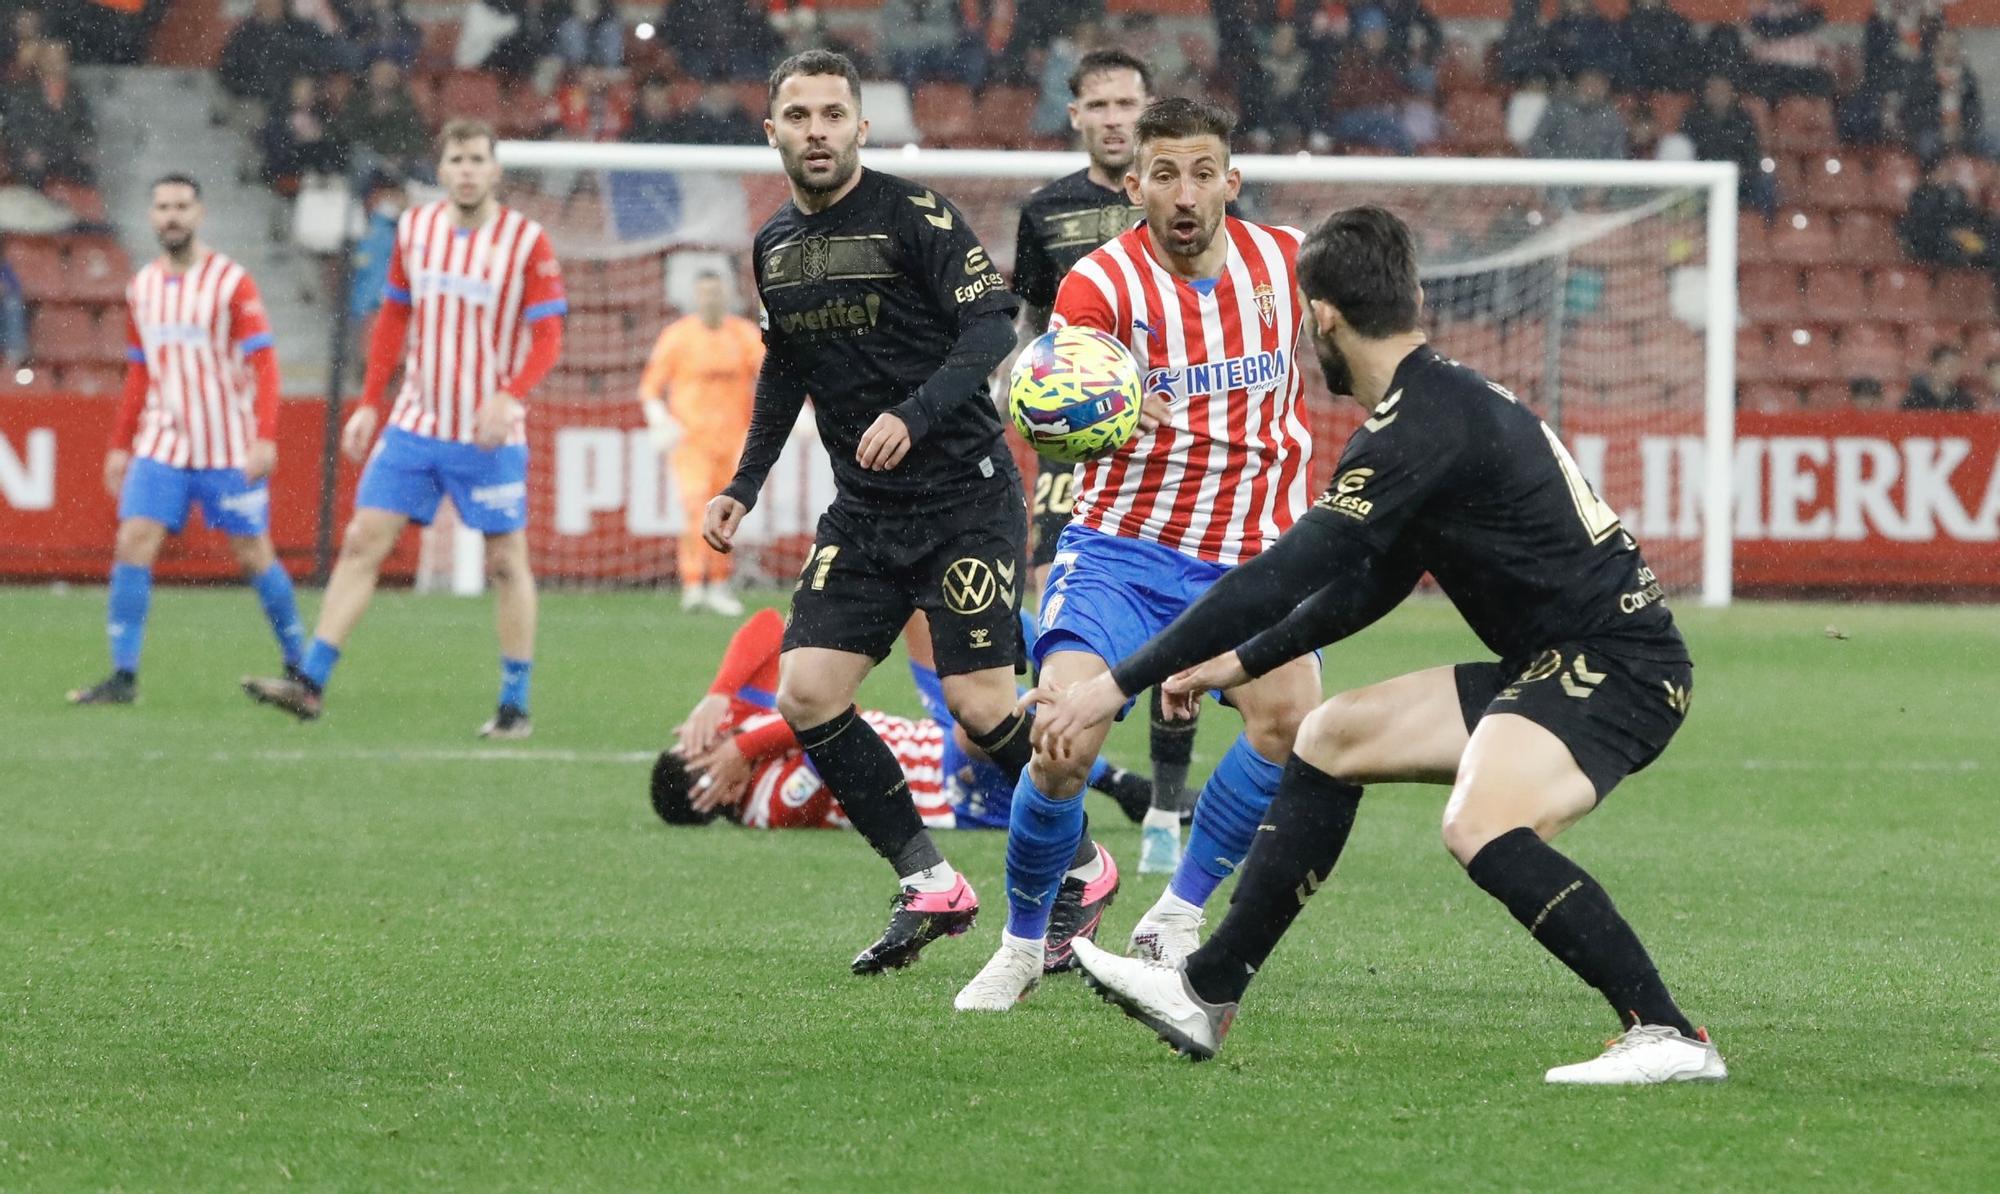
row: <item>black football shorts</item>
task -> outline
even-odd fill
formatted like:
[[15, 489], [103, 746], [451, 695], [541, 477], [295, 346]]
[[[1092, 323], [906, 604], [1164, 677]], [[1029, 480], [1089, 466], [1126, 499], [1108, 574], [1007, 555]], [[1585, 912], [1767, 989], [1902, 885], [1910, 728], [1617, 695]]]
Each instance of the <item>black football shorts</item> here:
[[1039, 465], [1031, 507], [1033, 542], [1032, 565], [1038, 568], [1053, 565], [1057, 540], [1070, 521], [1074, 504], [1077, 466], [1038, 457]]
[[923, 514], [847, 507], [837, 501], [819, 520], [813, 547], [797, 582], [783, 643], [784, 649], [819, 647], [865, 655], [879, 662], [887, 656], [914, 609], [928, 614], [938, 675], [951, 676], [1000, 667], [1020, 669], [1027, 659], [1018, 616], [1026, 575], [1027, 516], [1019, 486], [1010, 472], [1006, 482], [954, 509]]
[[1661, 753], [1685, 719], [1692, 695], [1692, 665], [1684, 660], [1661, 662], [1598, 639], [1555, 646], [1521, 659], [1456, 665], [1455, 678], [1459, 702], [1468, 731], [1487, 715], [1513, 712], [1543, 727], [1563, 742], [1602, 800], [1624, 777], [1645, 768]]

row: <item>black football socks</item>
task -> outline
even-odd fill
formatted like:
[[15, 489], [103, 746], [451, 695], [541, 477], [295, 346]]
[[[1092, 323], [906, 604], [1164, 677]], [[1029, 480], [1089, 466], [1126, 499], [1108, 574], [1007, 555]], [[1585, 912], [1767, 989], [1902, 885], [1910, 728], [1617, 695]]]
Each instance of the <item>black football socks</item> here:
[[1286, 764], [1280, 784], [1247, 856], [1225, 918], [1210, 940], [1188, 957], [1184, 970], [1189, 984], [1200, 998], [1211, 1003], [1236, 1003], [1310, 897], [1329, 878], [1352, 829], [1363, 791], [1360, 786], [1340, 781], [1295, 756]]
[[1032, 751], [1030, 740], [1033, 722], [1032, 713], [1011, 712], [999, 724], [984, 732], [974, 732], [967, 726], [967, 736], [1000, 769], [1010, 783], [1016, 783], [1028, 765]]
[[1640, 941], [1603, 889], [1585, 870], [1543, 841], [1532, 828], [1519, 827], [1485, 845], [1466, 867], [1469, 878], [1502, 903], [1542, 946], [1606, 998], [1624, 1025], [1639, 1023], [1671, 1027], [1692, 1039], [1695, 1029], [1674, 1002]]
[[816, 727], [793, 727], [802, 749], [855, 828], [878, 854], [893, 863], [899, 876], [909, 876], [943, 863], [943, 858], [924, 827], [912, 801], [906, 776], [891, 750], [852, 706], [831, 720]]
[[1150, 758], [1153, 771], [1152, 808], [1179, 813], [1183, 810], [1186, 785], [1197, 728], [1196, 720], [1172, 721], [1167, 719], [1163, 710], [1161, 690], [1157, 686], [1150, 692]]

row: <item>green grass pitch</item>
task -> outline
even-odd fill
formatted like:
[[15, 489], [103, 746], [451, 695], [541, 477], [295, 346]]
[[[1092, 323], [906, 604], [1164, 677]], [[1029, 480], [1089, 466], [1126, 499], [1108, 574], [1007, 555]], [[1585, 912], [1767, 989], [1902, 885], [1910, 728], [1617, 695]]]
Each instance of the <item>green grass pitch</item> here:
[[[955, 1016], [949, 999], [995, 945], [1003, 913], [1000, 835], [945, 838], [989, 903], [973, 937], [937, 944], [912, 971], [860, 981], [845, 964], [883, 925], [889, 877], [853, 835], [667, 830], [646, 807], [644, 759], [699, 690], [731, 627], [643, 593], [546, 597], [533, 740], [509, 749], [472, 741], [497, 684], [488, 602], [385, 594], [352, 642], [321, 724], [300, 727], [241, 698], [235, 678], [271, 667], [271, 645], [248, 593], [165, 590], [157, 597], [137, 708], [70, 710], [61, 691], [102, 675], [102, 591], [0, 590], [0, 1189], [688, 1190], [1837, 1189], [2000, 1189], [2000, 853], [1992, 826], [2000, 777], [2000, 623], [1990, 609], [1765, 605], [1682, 613], [1698, 662], [1693, 718], [1673, 748], [1562, 842], [1612, 890], [1695, 1020], [1711, 1027], [1735, 1075], [1725, 1085], [1614, 1092], [1545, 1089], [1542, 1068], [1590, 1056], [1614, 1028], [1606, 1009], [1459, 873], [1438, 843], [1439, 789], [1373, 789], [1342, 867], [1260, 978], [1221, 1060], [1189, 1067], [1069, 978], [1004, 1017]], [[1482, 654], [1443, 603], [1421, 600], [1327, 657], [1330, 687]], [[1128, 874], [1105, 938], [1121, 941], [1160, 883]], [[1092, 819], [1129, 868], [1137, 831], [1095, 796]], [[906, 673], [890, 665], [870, 681], [866, 701], [913, 711]], [[1233, 734], [1226, 711], [1208, 712], [1196, 776]], [[1144, 755], [1142, 725], [1113, 739], [1124, 760]]]

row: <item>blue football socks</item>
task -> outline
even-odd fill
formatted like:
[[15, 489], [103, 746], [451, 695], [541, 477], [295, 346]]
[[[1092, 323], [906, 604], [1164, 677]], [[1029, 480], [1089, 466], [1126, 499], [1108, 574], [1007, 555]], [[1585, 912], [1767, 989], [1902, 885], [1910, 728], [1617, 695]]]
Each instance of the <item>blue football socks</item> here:
[[292, 582], [281, 564], [274, 561], [267, 570], [255, 578], [252, 583], [268, 622], [280, 646], [284, 664], [288, 667], [299, 666], [304, 648], [304, 629], [299, 619]]
[[1042, 792], [1024, 770], [1017, 784], [1011, 804], [1005, 870], [1008, 892], [1007, 933], [1018, 938], [1037, 941], [1046, 937], [1053, 905], [1062, 879], [1075, 854], [1084, 831], [1085, 817], [1082, 794], [1066, 799], [1053, 798]]
[[1172, 893], [1196, 907], [1203, 906], [1223, 880], [1240, 865], [1251, 845], [1259, 825], [1277, 789], [1282, 773], [1281, 765], [1262, 758], [1250, 746], [1247, 737], [1240, 735], [1215, 769], [1200, 794], [1184, 855], [1169, 884]]
[[316, 689], [324, 689], [341, 655], [341, 650], [323, 639], [315, 637], [306, 648], [300, 670]]
[[533, 664], [531, 660], [512, 659], [503, 656], [501, 660], [501, 671], [502, 681], [498, 702], [499, 706], [511, 706], [525, 713], [529, 708], [530, 683]]
[[114, 671], [136, 674], [141, 655], [150, 602], [153, 574], [148, 566], [114, 564], [110, 578], [108, 602], [107, 631]]

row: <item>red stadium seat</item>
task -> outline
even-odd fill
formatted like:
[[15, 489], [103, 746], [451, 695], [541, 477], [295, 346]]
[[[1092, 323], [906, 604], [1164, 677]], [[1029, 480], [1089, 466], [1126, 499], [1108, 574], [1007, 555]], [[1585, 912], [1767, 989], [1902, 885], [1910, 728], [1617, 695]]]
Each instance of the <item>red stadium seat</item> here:
[[1868, 207], [1870, 197], [1870, 178], [1860, 159], [1816, 154], [1804, 159], [1806, 167], [1803, 177], [1805, 189], [1799, 196], [1800, 200], [1824, 209], [1841, 210]]
[[80, 394], [93, 396], [115, 394], [122, 391], [125, 371], [122, 367], [104, 364], [74, 364], [65, 367], [61, 374], [60, 385], [62, 389]]
[[108, 305], [123, 302], [126, 284], [132, 272], [132, 266], [124, 250], [115, 238], [108, 236], [72, 236], [64, 239], [65, 260], [61, 296], [68, 301]]
[[1772, 338], [1771, 371], [1776, 380], [1797, 385], [1841, 379], [1833, 339], [1822, 327], [1801, 327], [1778, 329]]
[[1482, 56], [1469, 45], [1461, 41], [1447, 40], [1437, 64], [1437, 87], [1439, 92], [1447, 95], [1459, 91], [1475, 91], [1486, 88], [1487, 74]]
[[1739, 387], [1738, 403], [1741, 409], [1765, 413], [1779, 413], [1798, 409], [1801, 405], [1799, 388], [1772, 383], [1751, 383]]
[[1931, 307], [1934, 317], [1942, 321], [1954, 321], [1972, 324], [1990, 324], [1996, 320], [1994, 275], [1982, 270], [1948, 269], [1939, 271], [1932, 294]]
[[1903, 258], [1903, 251], [1890, 220], [1876, 213], [1867, 211], [1846, 211], [1838, 218], [1836, 236], [1836, 252], [1842, 264], [1865, 267], [1900, 263]]
[[62, 362], [96, 360], [98, 328], [96, 319], [88, 309], [78, 306], [44, 304], [38, 309], [33, 324], [31, 340], [35, 359]]
[[1447, 96], [1443, 115], [1447, 142], [1460, 151], [1476, 156], [1502, 153], [1512, 148], [1506, 134], [1504, 98], [1495, 93], [1466, 91]]
[[1879, 156], [1871, 173], [1870, 189], [1867, 206], [1873, 210], [1899, 215], [1906, 209], [1909, 195], [1921, 181], [1922, 173], [1915, 159], [1905, 153], [1892, 153]]
[[44, 194], [66, 207], [81, 221], [88, 224], [101, 225], [107, 221], [107, 215], [104, 200], [95, 187], [85, 184], [60, 181], [49, 181], [43, 188]]
[[1916, 269], [1893, 268], [1877, 272], [1872, 285], [1870, 313], [1874, 318], [1914, 324], [1933, 320], [1930, 278], [1924, 273]]
[[31, 302], [57, 297], [63, 293], [65, 282], [61, 249], [52, 242], [39, 239], [15, 239], [6, 244], [5, 261], [13, 269], [26, 299]]
[[1033, 138], [1031, 126], [1039, 95], [1031, 88], [994, 86], [987, 89], [979, 99], [977, 117], [978, 127], [983, 138], [995, 140], [1004, 147], [1017, 148], [1027, 146]]
[[479, 71], [454, 71], [442, 76], [437, 95], [437, 106], [440, 119], [471, 118], [498, 124], [506, 114], [499, 79], [494, 75]]
[[925, 145], [963, 147], [981, 138], [975, 102], [970, 88], [963, 84], [920, 84], [912, 98], [912, 108]]
[[1766, 144], [1774, 151], [1784, 153], [1798, 153], [1820, 151], [1830, 148], [1835, 144], [1833, 107], [1829, 100], [1815, 97], [1793, 96], [1780, 100], [1773, 114], [1772, 133]]
[[1893, 325], [1858, 323], [1848, 325], [1842, 332], [1838, 354], [1840, 369], [1847, 378], [1872, 377], [1878, 380], [1888, 380], [1901, 375], [1905, 357], [1905, 348], [1900, 334]]
[[1838, 322], [1862, 318], [1868, 313], [1867, 292], [1862, 273], [1858, 268], [1825, 266], [1807, 270], [1805, 282], [1805, 309], [1814, 320]]
[[1813, 385], [1806, 390], [1804, 406], [1809, 409], [1826, 410], [1843, 409], [1853, 404], [1848, 384], [1840, 382], [1824, 382]]
[[1826, 214], [1794, 208], [1781, 211], [1772, 226], [1770, 236], [1772, 253], [1777, 260], [1805, 265], [1823, 264], [1835, 261], [1834, 224]]
[[1761, 214], [1746, 213], [1739, 215], [1738, 232], [1738, 256], [1740, 265], [1763, 264], [1775, 261], [1770, 245], [1769, 226]]
[[1797, 267], [1781, 265], [1768, 266], [1746, 266], [1739, 272], [1739, 307], [1744, 318], [1752, 322], [1775, 322], [1796, 319], [1802, 311], [1803, 296]]
[[1651, 99], [1656, 126], [1663, 134], [1677, 131], [1687, 112], [1692, 106], [1694, 97], [1690, 93], [1672, 92], [1660, 92], [1652, 95]]
[[1966, 348], [1971, 365], [1977, 369], [1983, 369], [1985, 361], [2000, 356], [2000, 326], [1990, 325], [1973, 329], [1967, 335]]
[[1746, 382], [1768, 381], [1772, 375], [1770, 359], [1770, 339], [1766, 329], [1760, 326], [1747, 326], [1739, 329], [1737, 336], [1736, 362], [1739, 381]]

